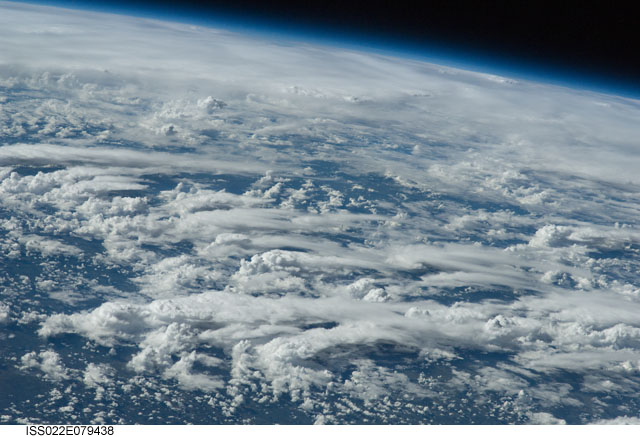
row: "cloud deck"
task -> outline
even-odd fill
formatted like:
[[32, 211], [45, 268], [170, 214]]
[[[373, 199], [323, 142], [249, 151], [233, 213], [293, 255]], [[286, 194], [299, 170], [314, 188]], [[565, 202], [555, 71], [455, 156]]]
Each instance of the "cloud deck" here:
[[640, 404], [640, 248], [639, 103], [630, 99], [500, 78], [401, 59], [306, 45], [286, 45], [194, 26], [0, 2], [0, 83], [0, 340], [3, 350], [2, 365], [16, 386], [0, 396], [3, 422], [67, 421], [142, 423], [576, 423], [633, 421]]

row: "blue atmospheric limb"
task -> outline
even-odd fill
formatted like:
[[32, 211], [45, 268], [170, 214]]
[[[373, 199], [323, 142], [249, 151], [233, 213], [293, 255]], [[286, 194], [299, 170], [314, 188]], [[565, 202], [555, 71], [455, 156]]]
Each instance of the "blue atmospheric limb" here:
[[242, 33], [262, 38], [320, 44], [418, 60], [461, 69], [562, 86], [574, 89], [600, 92], [634, 98], [640, 98], [640, 88], [626, 83], [617, 83], [607, 77], [593, 73], [577, 72], [553, 63], [519, 59], [515, 59], [503, 53], [479, 50], [471, 45], [461, 46], [434, 39], [426, 43], [416, 43], [400, 37], [384, 36], [369, 32], [298, 23], [225, 10], [221, 8], [201, 10], [194, 8], [168, 7], [148, 2], [95, 2], [83, 0], [37, 0], [30, 3], [151, 18], [219, 28]]

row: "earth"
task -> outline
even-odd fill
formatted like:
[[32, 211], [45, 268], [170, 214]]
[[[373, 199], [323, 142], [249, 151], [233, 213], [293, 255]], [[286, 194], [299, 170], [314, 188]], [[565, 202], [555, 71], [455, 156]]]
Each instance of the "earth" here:
[[640, 101], [627, 97], [458, 69], [397, 56], [138, 17], [0, 2], [0, 423], [291, 424], [403, 424], [640, 423]]

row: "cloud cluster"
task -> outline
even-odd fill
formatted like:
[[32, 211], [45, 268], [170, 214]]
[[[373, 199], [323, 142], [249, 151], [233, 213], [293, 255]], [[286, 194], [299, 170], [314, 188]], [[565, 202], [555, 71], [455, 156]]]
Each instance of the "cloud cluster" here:
[[47, 350], [39, 353], [34, 352], [30, 352], [21, 357], [21, 368], [24, 369], [35, 368], [43, 372], [47, 378], [54, 380], [68, 379], [69, 375], [67, 370], [61, 362], [59, 354], [51, 350]]

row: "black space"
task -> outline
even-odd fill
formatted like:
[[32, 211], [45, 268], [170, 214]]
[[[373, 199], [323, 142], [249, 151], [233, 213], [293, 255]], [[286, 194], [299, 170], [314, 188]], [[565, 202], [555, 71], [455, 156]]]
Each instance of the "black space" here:
[[395, 0], [382, 1], [326, 0], [287, 1], [283, 0], [209, 0], [155, 1], [131, 0], [127, 2], [106, 0], [91, 3], [116, 4], [157, 10], [161, 13], [196, 14], [204, 18], [224, 13], [251, 20], [263, 20], [292, 28], [309, 28], [352, 37], [367, 37], [406, 45], [413, 49], [428, 48], [433, 44], [446, 46], [472, 56], [485, 57], [497, 56], [507, 64], [530, 66], [559, 72], [564, 75], [590, 77], [597, 81], [613, 82], [622, 87], [640, 88], [640, 14], [633, 10], [634, 2], [611, 1], [593, 2], [531, 0], [421, 1]]

